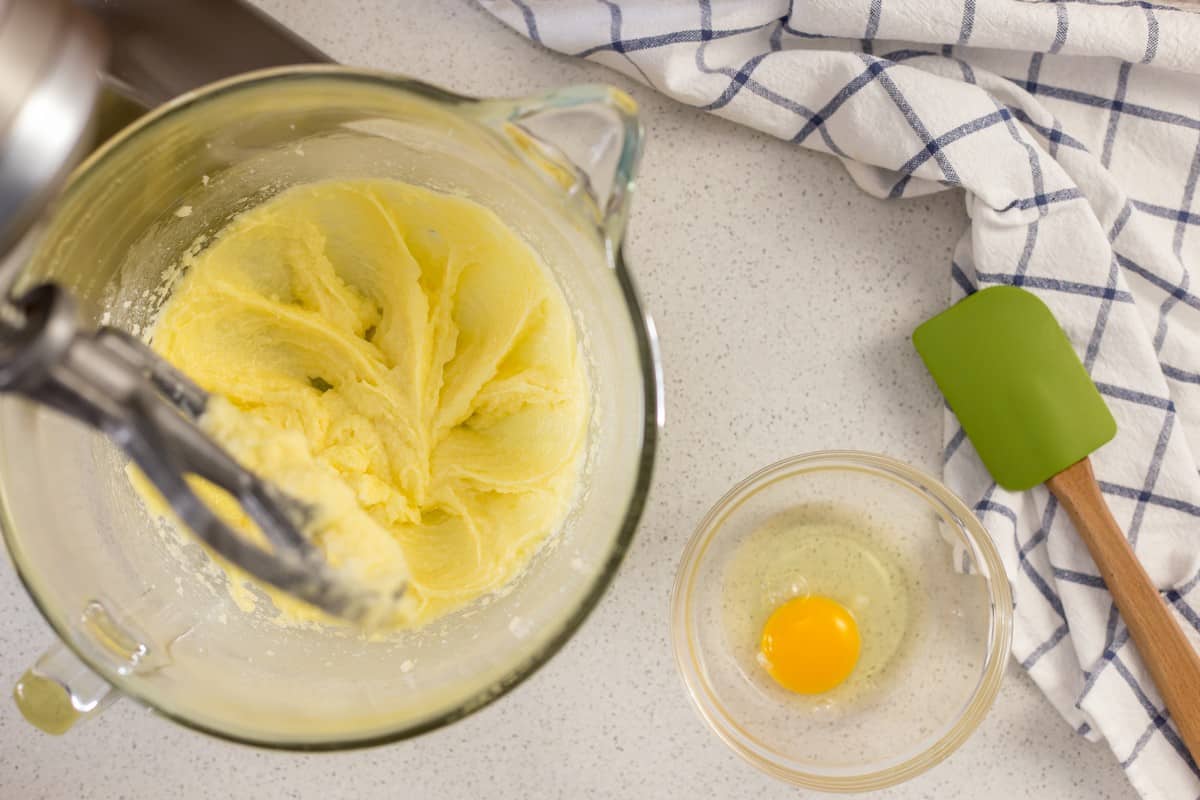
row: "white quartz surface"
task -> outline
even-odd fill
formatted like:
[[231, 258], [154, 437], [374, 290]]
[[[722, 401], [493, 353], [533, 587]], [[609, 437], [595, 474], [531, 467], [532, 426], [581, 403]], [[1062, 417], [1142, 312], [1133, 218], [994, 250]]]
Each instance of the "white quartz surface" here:
[[[763, 776], [729, 752], [695, 715], [676, 675], [668, 643], [667, 601], [679, 552], [703, 513], [730, 485], [759, 467], [788, 455], [827, 447], [876, 450], [936, 471], [942, 421], [940, 400], [906, 339], [910, 330], [946, 303], [949, 253], [966, 224], [959, 193], [891, 203], [861, 194], [837, 162], [671, 102], [599, 66], [543, 52], [465, 1], [256, 0], [264, 9], [343, 62], [396, 71], [475, 95], [513, 95], [576, 82], [610, 82], [630, 91], [642, 106], [648, 140], [626, 252], [661, 335], [668, 414], [651, 501], [627, 561], [599, 608], [562, 652], [513, 693], [468, 719], [410, 742], [348, 754], [297, 755], [254, 750], [188, 732], [125, 699], [63, 738], [48, 737], [26, 726], [11, 701], [0, 702], [0, 798], [408, 798], [799, 798], [806, 793]], [[1076, 738], [1015, 664], [1010, 667], [995, 707], [978, 732], [946, 762], [912, 782], [878, 794], [889, 798], [1134, 798], [1107, 748]], [[53, 638], [7, 564], [0, 560], [0, 682], [10, 685]]]

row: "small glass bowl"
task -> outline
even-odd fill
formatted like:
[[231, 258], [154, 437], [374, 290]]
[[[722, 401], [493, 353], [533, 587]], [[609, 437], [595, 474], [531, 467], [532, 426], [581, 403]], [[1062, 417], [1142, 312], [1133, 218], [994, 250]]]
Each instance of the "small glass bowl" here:
[[[909, 779], [940, 762], [961, 745], [982, 720], [996, 696], [1010, 650], [1013, 602], [1003, 564], [987, 533], [965, 504], [935, 479], [890, 458], [861, 452], [827, 451], [790, 458], [760, 470], [730, 490], [705, 517], [684, 551], [672, 596], [672, 640], [678, 668], [699, 713], [728, 746], [752, 764], [782, 780], [817, 790], [849, 792], [876, 790]], [[727, 590], [728, 570], [745, 543], [770, 522], [800, 509], [816, 509], [818, 513], [852, 514], [882, 538], [903, 579], [908, 609], [899, 646], [865, 691], [836, 700], [838, 689], [827, 697], [793, 695], [776, 686], [755, 659], [757, 642], [744, 634], [746, 630], [760, 630], [764, 620], [749, 620], [736, 635], [730, 621], [738, 613]]]

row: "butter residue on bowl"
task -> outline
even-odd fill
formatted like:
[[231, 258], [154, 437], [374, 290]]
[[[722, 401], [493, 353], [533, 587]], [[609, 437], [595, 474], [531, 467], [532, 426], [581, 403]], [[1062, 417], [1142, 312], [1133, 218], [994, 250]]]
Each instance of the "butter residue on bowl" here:
[[[575, 495], [590, 417], [589, 388], [570, 307], [549, 271], [527, 244], [492, 212], [469, 200], [386, 179], [312, 183], [292, 188], [233, 220], [204, 250], [184, 256], [185, 270], [151, 332], [154, 349], [250, 422], [255, 435], [248, 442], [244, 426], [206, 422], [248, 468], [334, 508], [315, 540], [330, 562], [372, 577], [408, 575], [412, 607], [398, 624], [416, 627], [508, 585], [564, 519]], [[320, 611], [270, 592], [285, 621], [325, 619]]]

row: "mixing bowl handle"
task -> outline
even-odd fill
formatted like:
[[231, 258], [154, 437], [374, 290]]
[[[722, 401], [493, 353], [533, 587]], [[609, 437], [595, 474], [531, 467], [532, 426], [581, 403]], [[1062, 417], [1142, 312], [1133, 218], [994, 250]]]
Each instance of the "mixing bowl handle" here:
[[71, 650], [61, 643], [56, 643], [47, 650], [30, 669], [23, 674], [14, 687], [13, 694], [17, 706], [27, 721], [47, 733], [58, 735], [64, 733], [80, 720], [95, 715], [121, 696], [113, 687], [81, 661]]
[[623, 236], [644, 136], [634, 99], [619, 89], [602, 85], [581, 85], [517, 100], [484, 100], [475, 105], [477, 119], [499, 132], [521, 160], [569, 199], [582, 203], [585, 213], [593, 216], [613, 255]]

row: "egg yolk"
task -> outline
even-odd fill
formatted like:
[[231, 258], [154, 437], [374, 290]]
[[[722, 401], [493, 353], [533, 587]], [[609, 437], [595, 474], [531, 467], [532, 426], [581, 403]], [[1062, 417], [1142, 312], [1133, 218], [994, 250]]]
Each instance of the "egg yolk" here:
[[861, 640], [856, 621], [850, 611], [838, 602], [824, 596], [805, 596], [795, 598], [783, 604], [774, 611], [764, 626], [760, 645], [762, 662], [773, 679], [786, 689], [803, 694], [817, 694], [831, 690], [845, 681], [854, 669], [860, 654]]

